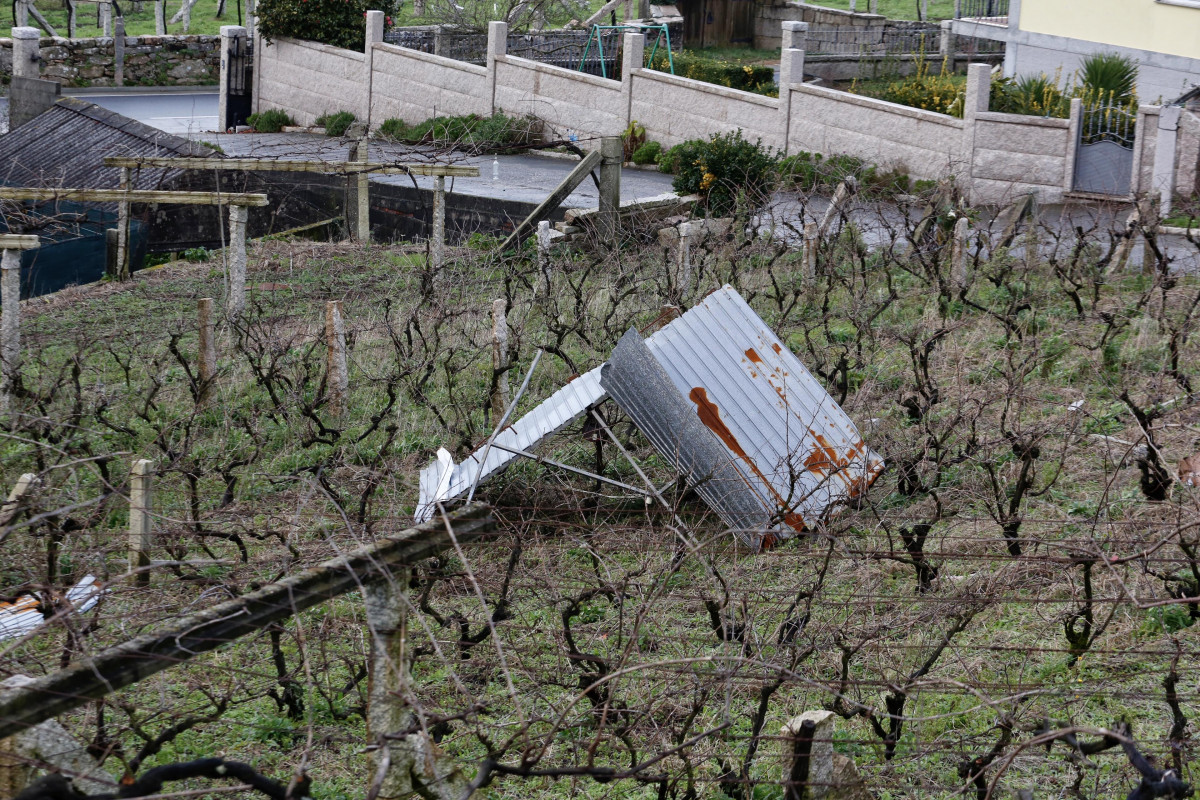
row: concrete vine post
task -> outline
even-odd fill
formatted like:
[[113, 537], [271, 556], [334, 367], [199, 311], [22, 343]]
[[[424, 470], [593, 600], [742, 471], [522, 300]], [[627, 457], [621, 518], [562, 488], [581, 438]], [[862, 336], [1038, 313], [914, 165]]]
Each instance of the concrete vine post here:
[[[130, 280], [129, 233], [130, 203], [125, 199], [118, 203], [117, 245], [116, 272], [119, 281]], [[127, 168], [120, 168], [119, 188], [128, 191], [131, 187], [131, 170]]]
[[212, 298], [201, 298], [198, 302], [198, 320], [199, 336], [198, 359], [198, 376], [199, 382], [198, 405], [203, 407], [210, 403], [215, 392], [215, 383], [217, 367], [214, 306]]
[[618, 137], [602, 137], [600, 147], [601, 159], [599, 173], [599, 224], [601, 236], [614, 245], [619, 230], [620, 188], [621, 173], [624, 153], [622, 139]]
[[38, 237], [26, 235], [0, 235], [0, 247], [2, 251], [0, 258], [0, 413], [6, 414], [10, 411], [12, 390], [20, 364], [20, 300], [21, 278], [21, 250], [38, 248], [39, 244]]
[[102, 0], [99, 4], [100, 25], [103, 37], [111, 37], [113, 32], [112, 29], [112, 5], [111, 0]]
[[435, 183], [432, 214], [432, 233], [430, 245], [430, 254], [431, 266], [432, 270], [438, 270], [444, 265], [445, 255], [445, 177], [440, 175], [435, 177]]
[[[545, 294], [548, 300], [551, 290], [550, 259], [551, 229], [551, 223], [545, 219], [538, 223], [537, 234], [537, 259]], [[542, 295], [540, 291], [534, 294]]]
[[113, 37], [114, 59], [114, 82], [116, 86], [124, 86], [125, 35], [125, 21], [123, 16], [118, 16], [113, 23], [114, 30]]
[[809, 223], [804, 226], [803, 246], [802, 278], [804, 283], [811, 284], [815, 279], [817, 274], [818, 252], [821, 237], [819, 231], [820, 227], [818, 223]]
[[327, 353], [326, 390], [331, 414], [339, 416], [346, 411], [348, 398], [348, 367], [345, 332], [341, 301], [326, 301], [325, 329]]
[[161, 36], [166, 35], [167, 31], [166, 12], [166, 7], [165, 0], [155, 0], [155, 7], [154, 11], [155, 21], [155, 29], [156, 35]]
[[492, 419], [498, 421], [502, 418], [510, 402], [510, 390], [507, 373], [509, 365], [508, 356], [508, 328], [506, 318], [506, 300], [497, 298], [492, 304], [493, 329], [492, 334], [492, 363], [495, 376], [495, 385], [491, 398]]
[[691, 257], [691, 249], [694, 236], [695, 223], [685, 221], [678, 226], [679, 238], [678, 250], [676, 254], [678, 278], [681, 294], [685, 292], [691, 281], [692, 266]]
[[421, 731], [408, 700], [412, 678], [410, 672], [412, 657], [407, 640], [407, 597], [404, 588], [408, 585], [411, 568], [396, 568], [388, 579], [368, 584], [364, 591], [370, 650], [368, 682], [367, 733], [371, 750], [367, 793], [375, 792], [376, 800], [399, 800], [415, 794], [428, 798], [460, 800], [466, 794], [467, 782], [452, 760], [445, 758], [427, 734]]
[[130, 480], [129, 539], [129, 567], [131, 572], [136, 572], [135, 583], [146, 587], [150, 581], [150, 574], [146, 568], [150, 566], [149, 550], [151, 546], [152, 520], [151, 514], [152, 504], [152, 479], [154, 468], [154, 462], [147, 459], [140, 459], [133, 463]]
[[229, 211], [230, 254], [229, 263], [229, 274], [230, 278], [229, 293], [227, 300], [227, 315], [234, 320], [239, 320], [245, 311], [245, 291], [247, 264], [246, 235], [246, 225], [248, 214], [246, 207], [230, 205]]
[[960, 290], [966, 288], [969, 283], [968, 271], [969, 251], [969, 221], [966, 216], [962, 216], [955, 222], [951, 252], [951, 282], [955, 289]]

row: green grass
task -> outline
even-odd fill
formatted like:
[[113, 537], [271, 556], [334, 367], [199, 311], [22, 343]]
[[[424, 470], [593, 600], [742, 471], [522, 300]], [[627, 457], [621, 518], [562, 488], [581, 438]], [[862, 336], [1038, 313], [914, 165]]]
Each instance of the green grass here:
[[[876, 13], [895, 19], [908, 20], [918, 20], [922, 0], [878, 0]], [[954, 15], [954, 0], [927, 0], [928, 20], [951, 19]], [[823, 0], [817, 5], [843, 10], [850, 10], [850, 0]], [[856, 12], [865, 13], [869, 10], [869, 0], [856, 0]]]

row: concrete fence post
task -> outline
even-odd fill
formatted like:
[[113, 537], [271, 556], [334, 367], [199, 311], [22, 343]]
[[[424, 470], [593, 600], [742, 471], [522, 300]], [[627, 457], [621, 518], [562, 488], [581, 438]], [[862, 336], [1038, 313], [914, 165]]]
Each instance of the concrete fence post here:
[[114, 71], [114, 82], [116, 86], [124, 86], [125, 37], [125, 21], [123, 16], [116, 18], [113, 23]]
[[246, 28], [241, 26], [228, 25], [220, 27], [220, 68], [218, 104], [218, 130], [223, 132], [232, 129], [234, 122], [229, 111], [229, 99], [231, 70], [241, 65], [240, 58], [235, 62], [229, 53], [234, 52], [241, 53], [245, 52], [248, 33]]
[[943, 60], [947, 63], [949, 68], [953, 70], [956, 51], [956, 41], [951, 20], [943, 20], [940, 25], [939, 54]]
[[19, 365], [20, 353], [20, 294], [21, 250], [5, 248], [0, 261], [0, 413], [7, 414], [10, 408], [12, 390]]
[[1156, 193], [1159, 199], [1159, 212], [1162, 217], [1170, 216], [1175, 189], [1176, 175], [1176, 159], [1179, 124], [1183, 109], [1179, 106], [1165, 106], [1161, 108], [1158, 120], [1151, 192]]
[[190, 27], [192, 4], [190, 0], [183, 0], [182, 7], [182, 18], [183, 32], [185, 35], [189, 33]]
[[508, 26], [506, 22], [500, 21], [490, 21], [488, 28], [488, 35], [486, 61], [490, 91], [492, 114], [496, 113], [497, 60], [507, 55], [507, 36]]
[[364, 51], [364, 74], [362, 82], [365, 91], [365, 95], [361, 102], [362, 110], [358, 117], [365, 123], [367, 133], [371, 131], [372, 119], [373, 85], [375, 45], [384, 42], [385, 12], [378, 10], [369, 10], [366, 16]]
[[[130, 213], [130, 205], [128, 201], [122, 200], [118, 204], [116, 271], [118, 280], [122, 281], [129, 280], [131, 276], [130, 267], [130, 229], [129, 225]], [[119, 188], [126, 191], [131, 190], [131, 171], [128, 167], [120, 168]]]
[[1082, 107], [1082, 100], [1077, 97], [1071, 99], [1068, 118], [1067, 149], [1065, 163], [1063, 191], [1068, 192], [1073, 191], [1074, 187], [1076, 159], [1078, 152], [1079, 140], [1083, 114]]
[[204, 406], [210, 403], [215, 392], [215, 385], [217, 366], [214, 303], [212, 298], [201, 298], [198, 302], [198, 329], [199, 333], [198, 356], [198, 376], [199, 382], [198, 405]]
[[[255, 37], [256, 17], [256, 4], [255, 0], [245, 0], [245, 20], [248, 35], [252, 41]], [[256, 52], [261, 52], [261, 50], [256, 50]]]
[[620, 229], [620, 186], [624, 152], [621, 136], [602, 137], [600, 145], [601, 159], [599, 170], [599, 210], [598, 217], [600, 234], [614, 246]]
[[975, 194], [974, 188], [973, 169], [975, 157], [975, 122], [977, 114], [988, 111], [990, 98], [991, 67], [987, 64], [972, 64], [968, 66], [963, 117], [963, 135], [960, 161], [964, 168], [959, 173], [964, 175], [966, 185], [964, 189], [968, 202], [972, 202]]
[[781, 132], [781, 148], [786, 155], [789, 151], [790, 127], [793, 97], [792, 85], [803, 83], [804, 78], [805, 48], [809, 23], [800, 21], [783, 21], [782, 26], [782, 37], [779, 85], [779, 111], [780, 115], [779, 128]]
[[245, 291], [247, 264], [246, 235], [247, 208], [243, 206], [229, 206], [229, 224], [230, 242], [229, 265], [229, 294], [227, 300], [227, 315], [234, 320], [240, 319], [245, 310]]
[[98, 7], [100, 18], [100, 25], [103, 37], [110, 37], [113, 35], [112, 22], [112, 4], [110, 0], [101, 0]]
[[[350, 176], [349, 200], [346, 210], [347, 221], [353, 238], [362, 243], [368, 243], [370, 239], [369, 204], [369, 173], [364, 169]], [[365, 164], [369, 161], [369, 150], [368, 139], [364, 130], [363, 135], [351, 142], [349, 149], [349, 161]]]
[[29, 0], [16, 0], [14, 7], [15, 16], [14, 21], [16, 26], [21, 27], [28, 25], [29, 7]]
[[[551, 225], [549, 221], [543, 220], [538, 223], [537, 234], [537, 257], [539, 269], [541, 273], [541, 280], [548, 299], [551, 288], [550, 259]], [[542, 294], [539, 290], [536, 294]]]
[[432, 215], [432, 226], [430, 241], [430, 259], [431, 269], [440, 270], [445, 260], [445, 218], [446, 214], [445, 203], [445, 176], [435, 176]]
[[676, 257], [680, 296], [684, 295], [690, 285], [692, 269], [691, 249], [693, 240], [695, 236], [695, 229], [696, 223], [690, 222], [683, 222], [678, 227], [679, 240]]
[[326, 389], [329, 400], [329, 410], [332, 415], [339, 416], [346, 412], [348, 400], [348, 364], [345, 329], [341, 301], [326, 301], [325, 333], [327, 344], [327, 358]]
[[12, 29], [11, 34], [13, 47], [12, 62], [13, 77], [39, 78], [40, 74], [40, 50], [39, 46], [40, 32], [37, 28], [19, 26]]
[[635, 70], [643, 69], [645, 54], [645, 34], [627, 32], [623, 34], [623, 44], [621, 74], [621, 89], [623, 96], [623, 106], [625, 110], [625, 125], [630, 124], [633, 120], [633, 78]]
[[492, 304], [493, 327], [492, 332], [492, 361], [495, 378], [495, 384], [491, 399], [492, 418], [496, 423], [502, 418], [510, 402], [510, 390], [507, 372], [509, 366], [508, 355], [508, 329], [506, 317], [506, 300], [497, 298]]
[[154, 16], [155, 22], [155, 29], [156, 35], [161, 36], [166, 35], [167, 31], [166, 12], [166, 5], [165, 0], [155, 0]]
[[145, 568], [150, 566], [149, 550], [151, 546], [152, 522], [151, 514], [152, 506], [152, 478], [154, 470], [154, 462], [148, 459], [139, 459], [133, 463], [130, 480], [129, 541], [129, 567], [131, 572], [137, 571], [134, 580], [139, 585], [148, 585], [150, 581], [150, 573]]
[[966, 216], [962, 216], [956, 221], [953, 232], [953, 239], [951, 249], [951, 284], [957, 289], [965, 289], [969, 284], [968, 266], [969, 260], [969, 221]]

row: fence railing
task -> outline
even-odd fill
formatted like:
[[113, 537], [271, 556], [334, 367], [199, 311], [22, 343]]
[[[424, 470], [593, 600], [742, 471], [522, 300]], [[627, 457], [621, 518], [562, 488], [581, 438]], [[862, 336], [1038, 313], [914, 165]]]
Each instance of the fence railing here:
[[959, 19], [975, 19], [999, 25], [1008, 25], [1009, 0], [956, 0], [955, 9], [955, 17]]
[[[588, 30], [509, 34], [507, 40], [507, 54], [545, 64], [581, 71], [588, 74], [611, 77], [619, 75], [622, 37], [620, 30], [606, 30], [593, 34]], [[486, 63], [487, 34], [478, 32], [431, 28], [399, 28], [386, 32], [384, 42], [477, 65]], [[671, 30], [671, 43], [674, 50], [682, 47], [682, 31]], [[588, 48], [589, 36], [593, 40]]]

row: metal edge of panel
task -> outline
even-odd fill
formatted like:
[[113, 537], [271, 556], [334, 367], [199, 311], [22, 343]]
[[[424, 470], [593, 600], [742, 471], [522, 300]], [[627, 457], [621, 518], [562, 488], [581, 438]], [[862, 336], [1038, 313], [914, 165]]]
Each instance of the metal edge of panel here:
[[755, 490], [753, 480], [732, 457], [728, 449], [683, 396], [661, 364], [635, 330], [631, 329], [622, 338], [601, 370], [601, 385], [655, 447], [658, 452], [678, 469], [706, 502], [741, 539], [757, 550], [767, 535], [779, 530], [772, 522], [772, 508]]

